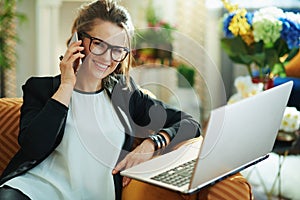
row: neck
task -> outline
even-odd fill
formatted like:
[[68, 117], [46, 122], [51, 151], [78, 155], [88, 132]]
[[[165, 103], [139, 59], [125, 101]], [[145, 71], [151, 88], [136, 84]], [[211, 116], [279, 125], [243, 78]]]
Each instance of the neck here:
[[100, 90], [101, 88], [102, 90], [102, 79], [90, 78], [84, 77], [80, 77], [78, 74], [77, 78], [76, 83], [74, 88], [77, 90], [84, 92], [95, 92]]

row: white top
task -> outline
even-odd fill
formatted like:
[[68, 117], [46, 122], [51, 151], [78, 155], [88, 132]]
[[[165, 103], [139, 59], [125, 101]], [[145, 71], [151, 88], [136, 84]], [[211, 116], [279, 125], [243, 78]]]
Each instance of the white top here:
[[115, 165], [125, 139], [124, 128], [120, 122], [113, 108], [107, 93], [104, 90], [94, 94], [82, 93], [74, 91], [72, 97], [67, 118], [64, 136], [58, 147], [40, 164], [23, 175], [13, 178], [4, 184], [18, 189], [34, 200], [52, 199], [71, 200], [77, 200], [85, 199], [89, 200], [110, 199], [115, 199], [114, 180], [113, 182], [112, 170]]

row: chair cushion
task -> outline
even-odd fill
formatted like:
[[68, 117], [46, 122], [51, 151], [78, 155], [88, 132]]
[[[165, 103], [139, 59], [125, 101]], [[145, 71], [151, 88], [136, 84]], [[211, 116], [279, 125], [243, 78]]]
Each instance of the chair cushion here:
[[198, 193], [190, 195], [184, 195], [177, 192], [162, 188], [135, 180], [131, 180], [128, 186], [126, 186], [123, 190], [122, 196], [122, 200], [141, 200], [139, 199], [148, 200], [154, 200], [158, 199], [171, 200], [224, 200], [230, 199], [231, 200], [252, 200], [253, 198], [252, 190], [250, 185], [244, 177], [239, 173], [231, 176], [211, 186], [206, 187], [200, 190]]
[[0, 175], [5, 168], [10, 160], [17, 151], [19, 147], [17, 140], [18, 135], [19, 131], [19, 126], [20, 108], [22, 103], [22, 99], [20, 98], [0, 98]]

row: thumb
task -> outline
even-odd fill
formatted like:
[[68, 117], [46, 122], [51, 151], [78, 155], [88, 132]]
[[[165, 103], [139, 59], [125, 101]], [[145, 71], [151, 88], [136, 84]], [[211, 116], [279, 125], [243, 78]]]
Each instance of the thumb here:
[[127, 162], [125, 158], [124, 160], [123, 160], [116, 165], [112, 172], [112, 174], [116, 174], [125, 167]]

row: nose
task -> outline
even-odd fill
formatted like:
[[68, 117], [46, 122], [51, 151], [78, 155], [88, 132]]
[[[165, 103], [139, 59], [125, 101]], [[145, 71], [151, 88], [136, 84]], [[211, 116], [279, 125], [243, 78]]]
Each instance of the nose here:
[[111, 63], [113, 61], [111, 57], [111, 49], [109, 48], [101, 55], [99, 56], [105, 61]]

